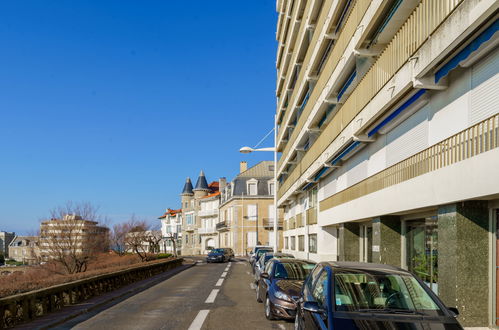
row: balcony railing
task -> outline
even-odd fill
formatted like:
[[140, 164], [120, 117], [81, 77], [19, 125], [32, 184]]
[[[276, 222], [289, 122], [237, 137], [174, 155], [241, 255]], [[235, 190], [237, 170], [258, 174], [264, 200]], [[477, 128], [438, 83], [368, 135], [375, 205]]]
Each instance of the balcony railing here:
[[215, 210], [202, 210], [198, 211], [198, 216], [203, 217], [211, 216], [215, 216], [218, 215], [219, 210], [217, 209], [213, 209]]
[[200, 227], [202, 228], [198, 228], [198, 233], [201, 234], [212, 234], [216, 233], [216, 227]]
[[224, 230], [228, 230], [230, 226], [229, 225], [226, 221], [223, 221], [216, 224], [216, 230], [220, 231]]
[[[273, 229], [274, 227], [274, 218], [263, 218], [263, 225], [265, 229]], [[279, 219], [278, 224], [278, 229], [282, 229], [283, 227], [283, 219]]]
[[[439, 1], [423, 0], [402, 26], [374, 64], [366, 74], [335, 115], [303, 158], [280, 187], [278, 197], [281, 198], [284, 194], [315, 161], [338, 136], [341, 132], [370, 101], [421, 46], [437, 28], [463, 0], [443, 0]], [[305, 119], [309, 114], [311, 107], [306, 107], [303, 119], [299, 121], [295, 128], [294, 133], [283, 153], [282, 162], [298, 133], [303, 127]], [[327, 63], [337, 63], [329, 61], [338, 61], [336, 49], [341, 49], [336, 45]], [[326, 72], [325, 70], [314, 89], [323, 92], [322, 79]], [[313, 104], [317, 98], [312, 94]], [[361, 1], [356, 4], [365, 3]]]

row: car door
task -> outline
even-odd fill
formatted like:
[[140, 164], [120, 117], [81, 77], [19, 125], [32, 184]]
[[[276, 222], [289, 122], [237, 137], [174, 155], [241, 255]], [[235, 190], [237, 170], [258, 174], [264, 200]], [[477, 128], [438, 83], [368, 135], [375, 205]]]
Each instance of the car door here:
[[269, 261], [265, 267], [262, 273], [264, 272], [270, 275], [268, 279], [260, 278], [258, 284], [259, 282], [258, 288], [260, 297], [265, 297], [267, 293], [271, 281], [273, 276], [274, 265], [274, 261]]
[[328, 297], [330, 292], [329, 287], [330, 287], [329, 282], [328, 272], [324, 269], [318, 276], [314, 283], [306, 301], [312, 301], [316, 302], [319, 307], [324, 312], [312, 312], [304, 310], [305, 322], [305, 329], [328, 329]]

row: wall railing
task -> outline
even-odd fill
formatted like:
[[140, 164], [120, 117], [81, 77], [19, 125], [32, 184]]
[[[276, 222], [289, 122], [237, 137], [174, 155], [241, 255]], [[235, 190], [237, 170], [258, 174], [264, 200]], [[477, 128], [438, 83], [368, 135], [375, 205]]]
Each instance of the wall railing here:
[[467, 159], [482, 153], [499, 147], [499, 113], [426, 149], [380, 172], [350, 187], [331, 196], [320, 202], [320, 210], [323, 211], [366, 195], [411, 179]]

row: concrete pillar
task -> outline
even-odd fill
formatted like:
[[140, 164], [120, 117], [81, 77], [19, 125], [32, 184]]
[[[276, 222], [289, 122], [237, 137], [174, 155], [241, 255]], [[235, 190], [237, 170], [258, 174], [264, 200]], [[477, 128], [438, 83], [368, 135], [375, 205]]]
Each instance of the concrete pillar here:
[[401, 266], [401, 219], [397, 216], [383, 216], [373, 219], [373, 247], [372, 258], [374, 263], [388, 264], [399, 267]]
[[355, 222], [341, 224], [339, 231], [339, 261], [354, 261], [358, 262], [360, 258], [360, 253], [359, 249], [360, 241], [359, 242], [360, 234], [360, 225]]
[[441, 206], [438, 210], [438, 252], [439, 256], [438, 277], [439, 295], [447, 306], [459, 308], [460, 313], [459, 320], [464, 327], [488, 326], [489, 262], [489, 245], [488, 241], [489, 227], [489, 212], [486, 201], [467, 201]]

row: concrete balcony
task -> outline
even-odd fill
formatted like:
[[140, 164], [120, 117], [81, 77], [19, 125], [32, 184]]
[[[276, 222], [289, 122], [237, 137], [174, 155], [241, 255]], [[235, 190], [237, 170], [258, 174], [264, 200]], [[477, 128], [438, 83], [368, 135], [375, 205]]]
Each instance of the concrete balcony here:
[[202, 210], [198, 211], [198, 216], [201, 217], [217, 216], [218, 214], [218, 209], [213, 209], [215, 210]]
[[230, 229], [230, 224], [225, 221], [223, 221], [216, 224], [216, 230], [219, 231], [226, 231]]
[[198, 232], [200, 235], [215, 234], [217, 233], [216, 228], [217, 227], [208, 227], [204, 228], [198, 228]]

